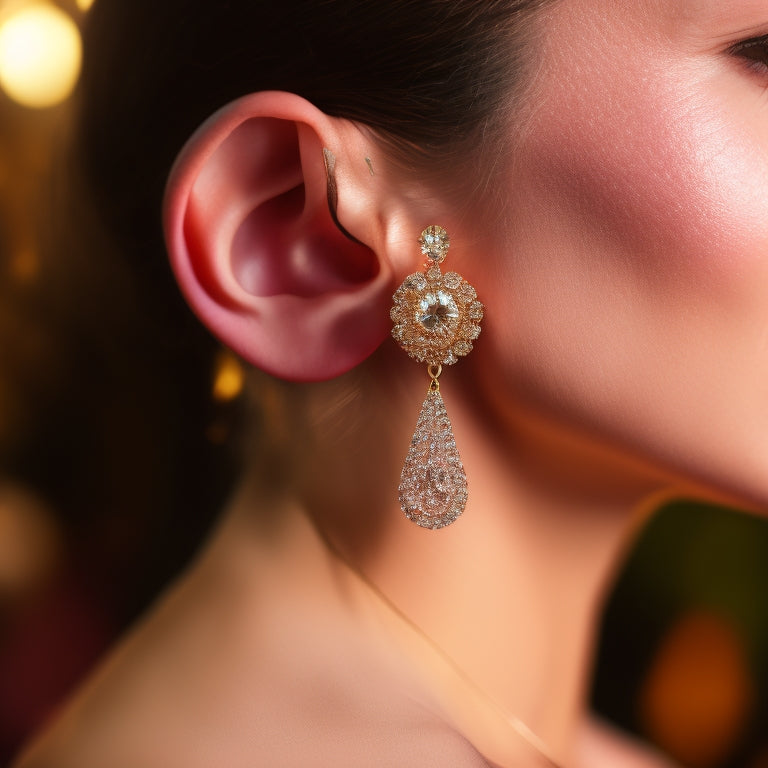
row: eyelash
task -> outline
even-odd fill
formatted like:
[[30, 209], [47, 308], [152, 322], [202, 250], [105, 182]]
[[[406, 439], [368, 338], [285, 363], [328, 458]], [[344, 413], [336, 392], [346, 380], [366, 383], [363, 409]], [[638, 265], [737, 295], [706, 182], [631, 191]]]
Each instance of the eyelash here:
[[730, 53], [742, 59], [749, 68], [761, 74], [768, 74], [768, 35], [740, 42], [730, 48]]

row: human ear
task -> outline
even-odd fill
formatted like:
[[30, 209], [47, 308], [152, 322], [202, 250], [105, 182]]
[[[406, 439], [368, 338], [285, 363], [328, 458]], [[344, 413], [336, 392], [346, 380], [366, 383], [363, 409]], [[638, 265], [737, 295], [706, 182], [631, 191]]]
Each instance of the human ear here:
[[[340, 146], [342, 126], [296, 95], [278, 92], [265, 92], [243, 97], [215, 114], [195, 133], [179, 155], [167, 185], [164, 207], [164, 225], [167, 247], [178, 282], [190, 306], [217, 337], [252, 364], [280, 378], [303, 381], [328, 379], [345, 372], [364, 360], [388, 336], [392, 277], [386, 262], [367, 246], [368, 232], [356, 231], [353, 238], [341, 232], [329, 212], [327, 176], [323, 148]], [[358, 193], [352, 180], [343, 191], [349, 197]]]

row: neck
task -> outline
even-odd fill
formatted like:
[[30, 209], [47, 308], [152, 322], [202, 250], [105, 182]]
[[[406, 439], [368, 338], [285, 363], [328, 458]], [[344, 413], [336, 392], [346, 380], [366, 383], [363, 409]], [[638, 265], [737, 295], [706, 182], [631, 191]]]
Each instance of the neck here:
[[[515, 441], [499, 439], [498, 432], [482, 427], [495, 422], [474, 412], [475, 404], [446, 380], [443, 394], [469, 481], [469, 501], [464, 515], [453, 525], [438, 531], [423, 530], [405, 519], [397, 504], [397, 477], [428, 381], [413, 382], [404, 397], [391, 389], [375, 407], [365, 406], [366, 424], [356, 431], [338, 430], [322, 451], [315, 452], [302, 493], [303, 505], [321, 532], [364, 579], [370, 581], [419, 633], [429, 638], [491, 700], [528, 725], [559, 761], [564, 761], [583, 714], [598, 612], [606, 589], [647, 500], [663, 487], [659, 480], [591, 444], [547, 431], [538, 425], [520, 422], [513, 431]], [[444, 708], [489, 759], [502, 763], [508, 755], [485, 707], [470, 705], [465, 684], [425, 645], [404, 640], [403, 647], [416, 668], [426, 671], [428, 684]], [[393, 454], [389, 453], [389, 432], [403, 435]]]

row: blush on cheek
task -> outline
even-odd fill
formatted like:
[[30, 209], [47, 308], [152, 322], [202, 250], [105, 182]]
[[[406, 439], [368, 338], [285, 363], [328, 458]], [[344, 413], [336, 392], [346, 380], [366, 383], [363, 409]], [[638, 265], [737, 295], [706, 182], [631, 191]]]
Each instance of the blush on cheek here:
[[768, 171], [761, 147], [744, 132], [735, 116], [716, 104], [698, 104], [696, 95], [681, 99], [679, 81], [667, 82], [661, 73], [655, 81], [647, 74], [640, 86], [615, 81], [588, 93], [563, 92], [547, 101], [554, 108], [538, 115], [538, 123], [529, 135], [535, 146], [527, 147], [541, 170], [537, 177], [552, 204], [608, 248], [616, 258], [629, 258], [641, 280], [669, 284], [669, 279], [694, 277], [694, 285], [706, 275], [716, 279], [718, 292], [741, 273], [744, 261], [762, 257], [768, 245]]

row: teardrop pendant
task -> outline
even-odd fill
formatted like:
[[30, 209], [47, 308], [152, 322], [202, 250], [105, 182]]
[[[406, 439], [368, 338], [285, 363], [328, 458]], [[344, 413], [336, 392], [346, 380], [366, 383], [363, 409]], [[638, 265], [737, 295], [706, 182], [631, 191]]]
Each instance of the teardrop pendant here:
[[434, 379], [422, 407], [401, 474], [399, 489], [399, 500], [406, 517], [425, 529], [440, 529], [452, 523], [463, 513], [468, 498], [466, 476], [456, 445], [451, 423], [438, 387]]

